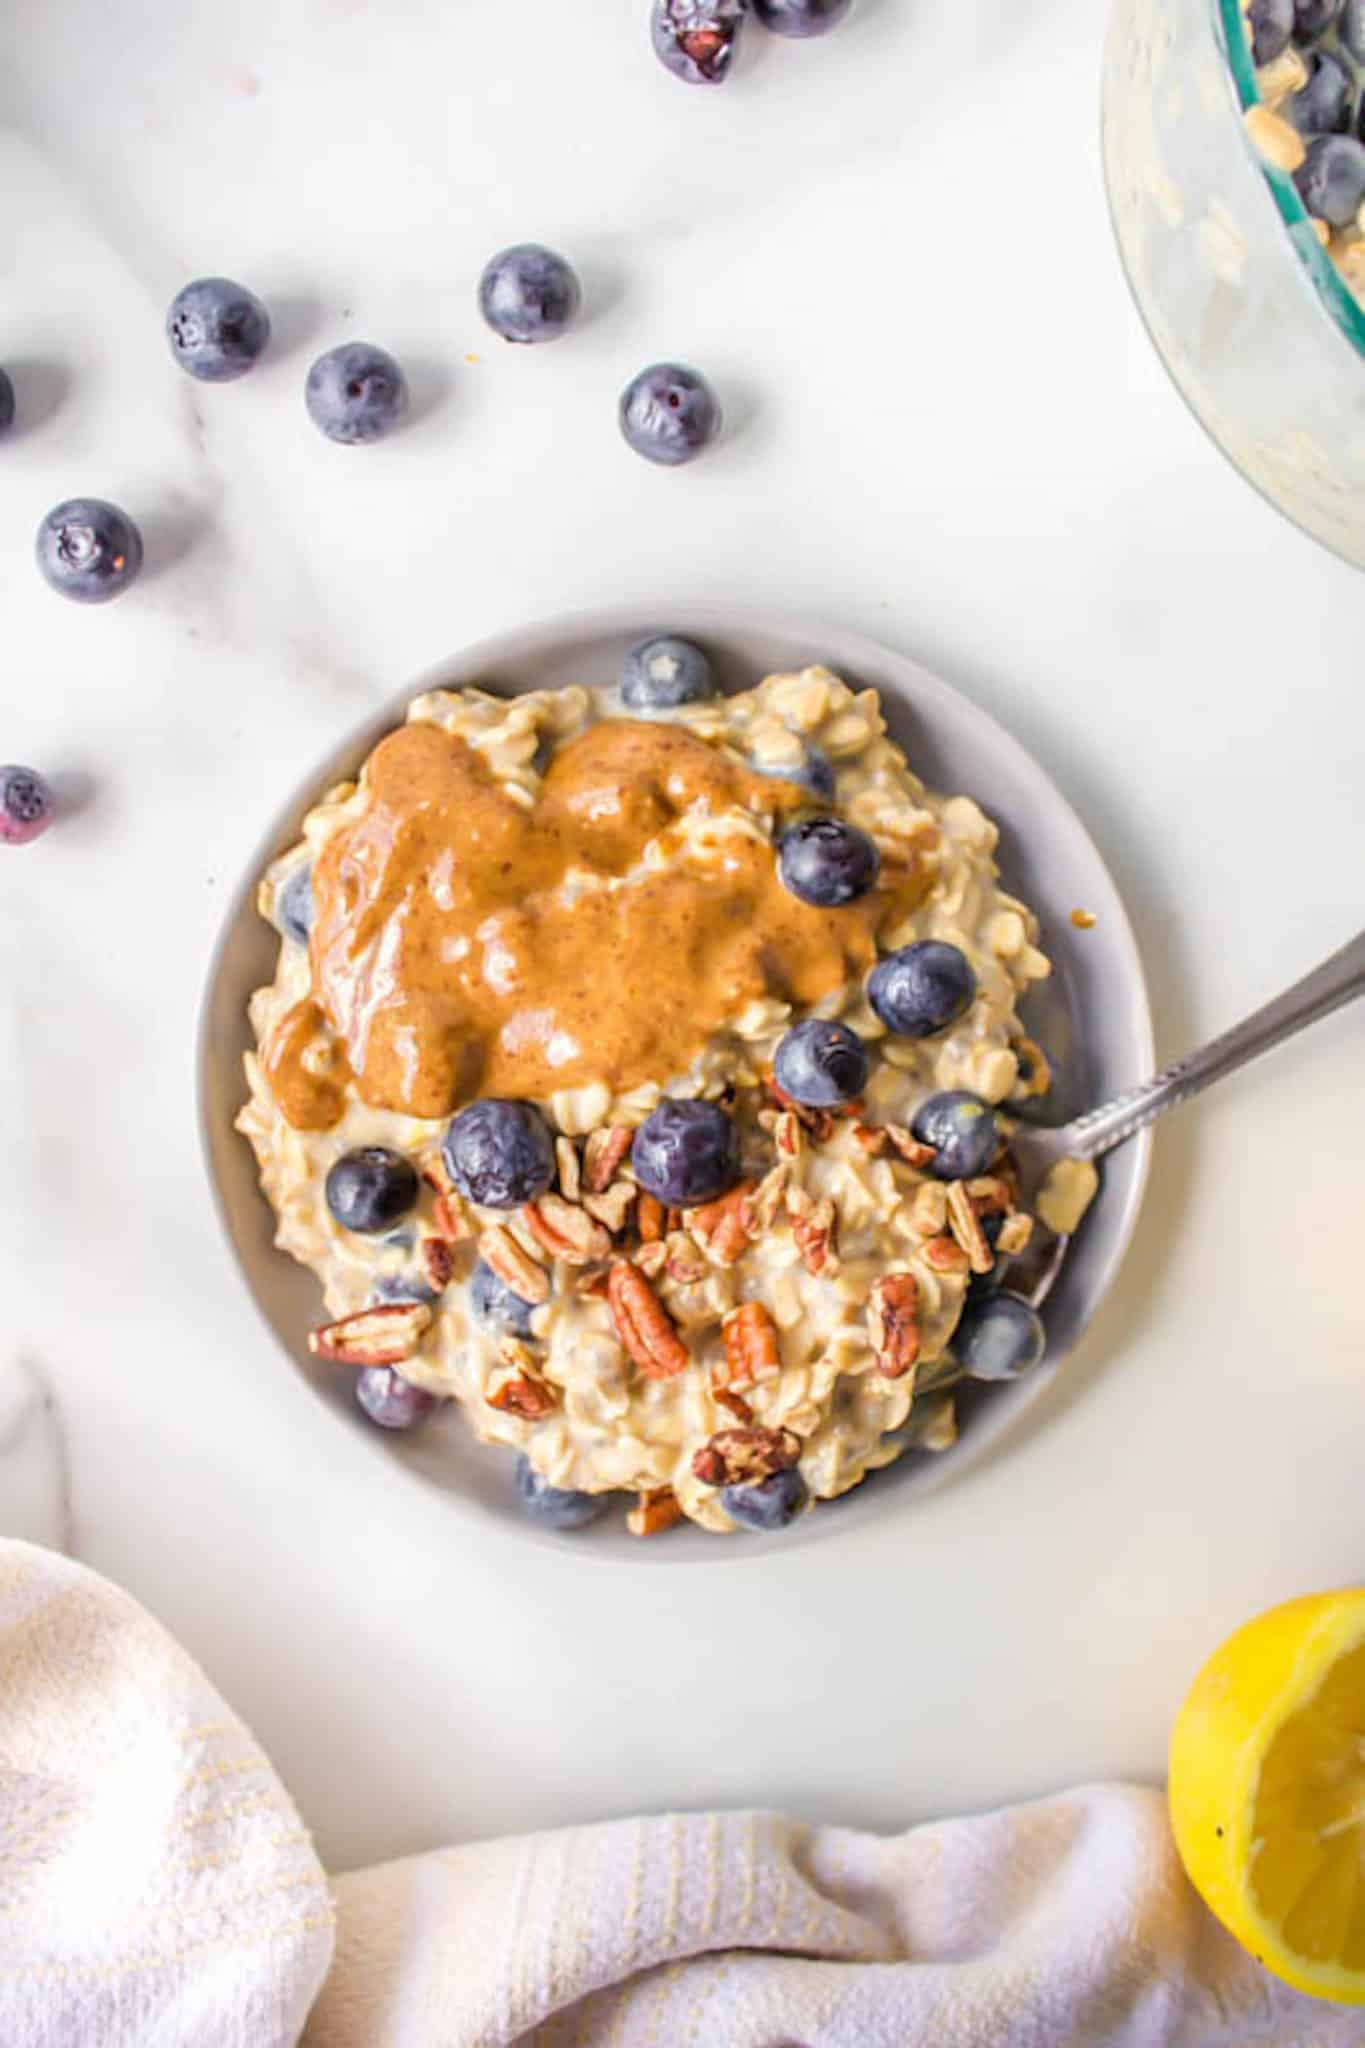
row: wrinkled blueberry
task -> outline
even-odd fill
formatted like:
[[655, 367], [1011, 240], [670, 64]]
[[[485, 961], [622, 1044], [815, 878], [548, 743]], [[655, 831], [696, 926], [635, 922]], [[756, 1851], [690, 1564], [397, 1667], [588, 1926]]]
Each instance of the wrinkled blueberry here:
[[731, 68], [746, 15], [746, 0], [653, 0], [652, 35], [655, 52], [668, 70], [688, 83], [705, 85], [722, 83]]
[[401, 1431], [409, 1429], [424, 1420], [439, 1404], [434, 1396], [410, 1383], [391, 1367], [378, 1366], [361, 1369], [355, 1384], [355, 1397], [359, 1406], [371, 1422], [386, 1430]]
[[639, 1186], [666, 1205], [687, 1208], [712, 1202], [727, 1192], [739, 1179], [739, 1149], [735, 1126], [723, 1108], [714, 1102], [664, 1098], [636, 1133], [630, 1157]]
[[1294, 0], [1251, 0], [1247, 18], [1254, 61], [1259, 66], [1268, 64], [1281, 55], [1288, 45], [1294, 29]]
[[926, 939], [885, 956], [872, 971], [866, 987], [871, 1007], [890, 1033], [920, 1040], [944, 1030], [966, 1013], [974, 999], [977, 985], [975, 975], [962, 950], [945, 942]]
[[1295, 39], [1301, 42], [1312, 42], [1322, 36], [1336, 22], [1342, 11], [1343, 0], [1293, 0]]
[[223, 277], [204, 277], [185, 285], [172, 301], [166, 317], [166, 333], [173, 357], [187, 373], [201, 381], [224, 382], [241, 377], [251, 369], [268, 344], [271, 331], [270, 316], [261, 301], [245, 287]]
[[531, 1317], [534, 1305], [517, 1294], [481, 1259], [471, 1274], [469, 1284], [470, 1303], [475, 1313], [483, 1320], [494, 1326], [523, 1337], [531, 1335]]
[[630, 447], [650, 461], [667, 466], [678, 466], [693, 460], [716, 438], [722, 426], [722, 410], [715, 393], [701, 373], [678, 363], [657, 363], [641, 371], [624, 390], [618, 407], [621, 430]]
[[766, 27], [786, 37], [804, 38], [822, 35], [839, 24], [848, 14], [853, 0], [752, 0], [754, 11], [759, 21]]
[[53, 821], [54, 797], [50, 785], [37, 771], [17, 764], [0, 765], [0, 843], [22, 845], [37, 839]]
[[1294, 175], [1294, 180], [1307, 211], [1332, 226], [1343, 228], [1352, 224], [1365, 196], [1365, 145], [1351, 137], [1334, 135], [1315, 139], [1309, 143], [1305, 162]]
[[988, 1381], [1005, 1381], [1020, 1377], [1041, 1362], [1046, 1348], [1046, 1334], [1038, 1313], [1021, 1297], [1003, 1290], [967, 1306], [954, 1336], [952, 1348], [960, 1364], [972, 1378]]
[[436, 1292], [423, 1278], [415, 1274], [394, 1274], [380, 1277], [374, 1284], [372, 1292], [374, 1302], [379, 1305], [393, 1305], [417, 1303], [430, 1304], [439, 1298]]
[[15, 395], [12, 380], [4, 370], [0, 368], [0, 432], [12, 425], [15, 414]]
[[533, 1106], [522, 1101], [488, 1098], [473, 1103], [451, 1121], [441, 1145], [445, 1162], [460, 1193], [480, 1206], [501, 1210], [517, 1208], [535, 1199], [550, 1187], [555, 1171], [553, 1140], [545, 1120]]
[[278, 891], [275, 900], [275, 914], [279, 929], [298, 944], [307, 945], [314, 918], [315, 910], [312, 888], [312, 869], [305, 861], [292, 871]]
[[64, 501], [47, 514], [37, 533], [36, 554], [40, 570], [52, 588], [80, 603], [100, 603], [108, 601], [130, 586], [141, 568], [143, 556], [142, 538], [135, 524], [117, 505], [94, 498]]
[[776, 1083], [792, 1100], [812, 1108], [831, 1108], [859, 1097], [867, 1085], [869, 1066], [868, 1053], [861, 1039], [845, 1024], [811, 1018], [801, 1022], [788, 1031], [777, 1048], [774, 1066]]
[[540, 1475], [524, 1455], [517, 1461], [516, 1484], [521, 1505], [528, 1517], [556, 1531], [564, 1533], [580, 1530], [600, 1518], [610, 1504], [610, 1495], [605, 1493], [594, 1494], [554, 1487]]
[[805, 903], [818, 907], [842, 907], [864, 895], [875, 886], [881, 865], [875, 843], [861, 830], [831, 815], [804, 819], [785, 833], [780, 841], [778, 860], [780, 878], [787, 889]]
[[368, 443], [385, 436], [400, 423], [408, 408], [408, 388], [401, 367], [386, 351], [371, 344], [357, 342], [340, 345], [318, 357], [308, 372], [304, 396], [311, 419], [328, 438], [344, 446]]
[[1309, 79], [1304, 87], [1286, 99], [1280, 111], [1304, 137], [1341, 133], [1349, 124], [1352, 100], [1352, 87], [1344, 66], [1327, 53], [1316, 53], [1309, 60]]
[[387, 1148], [376, 1146], [354, 1150], [340, 1157], [328, 1172], [324, 1193], [329, 1211], [338, 1224], [350, 1231], [378, 1236], [415, 1206], [418, 1196], [418, 1176], [411, 1162]]
[[807, 1489], [798, 1469], [794, 1467], [778, 1473], [759, 1483], [726, 1487], [720, 1492], [721, 1503], [734, 1520], [745, 1528], [762, 1532], [776, 1531], [790, 1524], [807, 1500]]
[[999, 1138], [995, 1115], [988, 1104], [967, 1091], [946, 1091], [930, 1097], [917, 1111], [911, 1126], [914, 1137], [920, 1142], [934, 1147], [936, 1156], [929, 1170], [941, 1180], [971, 1179], [983, 1174], [998, 1150]]
[[534, 344], [550, 341], [562, 335], [573, 321], [582, 302], [578, 277], [566, 260], [542, 245], [527, 243], [506, 248], [492, 258], [483, 271], [479, 287], [479, 306], [486, 323], [503, 338], [515, 344]]
[[712, 665], [706, 653], [693, 643], [673, 635], [660, 635], [641, 642], [630, 649], [623, 667], [621, 683], [622, 701], [633, 710], [666, 709], [711, 698], [718, 693]]

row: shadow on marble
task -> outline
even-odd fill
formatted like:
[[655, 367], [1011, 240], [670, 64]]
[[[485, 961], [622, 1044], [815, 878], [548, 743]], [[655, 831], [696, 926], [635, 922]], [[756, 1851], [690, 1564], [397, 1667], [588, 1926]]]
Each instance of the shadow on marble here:
[[610, 259], [578, 254], [574, 259], [582, 287], [582, 309], [575, 324], [575, 332], [584, 332], [609, 321], [628, 300], [627, 272], [623, 265]]
[[328, 312], [322, 301], [314, 295], [286, 292], [263, 294], [271, 318], [271, 337], [266, 360], [286, 358], [316, 341]]
[[171, 490], [137, 514], [144, 542], [143, 581], [152, 582], [180, 563], [199, 546], [211, 529], [212, 521], [209, 509], [184, 492]]
[[454, 387], [454, 376], [450, 365], [434, 356], [410, 355], [404, 352], [402, 362], [409, 388], [410, 400], [407, 424], [409, 428], [427, 419], [447, 402]]
[[90, 773], [82, 769], [57, 769], [49, 778], [56, 798], [58, 810], [65, 821], [89, 813], [98, 803], [100, 792], [99, 784]]
[[15, 388], [15, 418], [10, 438], [20, 438], [40, 431], [60, 409], [67, 397], [72, 383], [71, 373], [64, 365], [45, 359], [19, 357], [7, 359], [5, 365]]

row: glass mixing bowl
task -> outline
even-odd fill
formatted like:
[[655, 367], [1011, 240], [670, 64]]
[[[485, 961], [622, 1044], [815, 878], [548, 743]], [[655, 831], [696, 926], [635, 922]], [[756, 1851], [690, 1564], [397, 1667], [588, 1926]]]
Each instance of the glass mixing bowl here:
[[1350, 561], [1365, 567], [1365, 315], [1327, 257], [1290, 177], [1263, 164], [1246, 131], [1244, 113], [1259, 97], [1237, 0], [1114, 0], [1105, 52], [1102, 131], [1106, 179], [1116, 234], [1134, 296], [1158, 351], [1196, 416], [1243, 474], [1298, 525]]

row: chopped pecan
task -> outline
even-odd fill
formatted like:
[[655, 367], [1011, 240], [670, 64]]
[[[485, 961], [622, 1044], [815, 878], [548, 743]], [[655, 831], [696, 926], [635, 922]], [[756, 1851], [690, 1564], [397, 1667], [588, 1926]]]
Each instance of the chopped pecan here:
[[921, 1254], [928, 1265], [939, 1273], [959, 1275], [970, 1271], [970, 1259], [966, 1250], [951, 1236], [937, 1236], [926, 1241], [921, 1248]]
[[948, 1220], [952, 1235], [968, 1256], [972, 1272], [980, 1275], [991, 1273], [995, 1262], [994, 1254], [982, 1228], [980, 1219], [964, 1183], [955, 1181], [948, 1186], [947, 1197]]
[[549, 1275], [522, 1247], [504, 1225], [494, 1225], [484, 1229], [479, 1237], [479, 1254], [500, 1280], [522, 1299], [539, 1305], [549, 1299], [551, 1284]]
[[781, 1158], [788, 1161], [799, 1159], [803, 1149], [803, 1127], [793, 1112], [784, 1110], [777, 1115], [774, 1127], [774, 1139], [776, 1150]]
[[814, 1204], [808, 1213], [795, 1219], [792, 1226], [794, 1240], [806, 1269], [814, 1276], [832, 1276], [838, 1269], [837, 1244], [837, 1215], [832, 1199], [826, 1198]]
[[488, 1405], [498, 1411], [512, 1414], [526, 1421], [542, 1420], [558, 1406], [558, 1392], [537, 1375], [521, 1372], [508, 1376], [487, 1394]]
[[970, 1180], [966, 1184], [967, 1192], [980, 1216], [1008, 1211], [1012, 1203], [1011, 1188], [1000, 1175], [987, 1175]]
[[751, 1240], [753, 1219], [751, 1200], [758, 1184], [746, 1181], [716, 1201], [686, 1211], [687, 1228], [715, 1264], [723, 1266], [733, 1265]]
[[423, 1236], [420, 1242], [419, 1251], [426, 1279], [432, 1288], [439, 1293], [448, 1287], [454, 1275], [454, 1248], [444, 1236]]
[[427, 1164], [422, 1177], [434, 1191], [433, 1221], [438, 1234], [452, 1244], [468, 1241], [475, 1235], [475, 1226], [465, 1210], [460, 1197], [441, 1162], [437, 1160]]
[[663, 1205], [653, 1196], [641, 1190], [637, 1207], [637, 1224], [642, 1242], [646, 1244], [660, 1241], [664, 1236], [665, 1216]]
[[815, 1142], [820, 1143], [828, 1139], [834, 1129], [834, 1119], [829, 1111], [797, 1103], [773, 1078], [764, 1082], [765, 1091], [780, 1111], [795, 1118], [800, 1127], [809, 1133]]
[[688, 1367], [691, 1355], [649, 1281], [634, 1263], [620, 1259], [610, 1267], [606, 1294], [620, 1340], [639, 1370], [652, 1379], [671, 1379]]
[[910, 1203], [909, 1214], [910, 1226], [917, 1235], [925, 1237], [936, 1237], [944, 1231], [947, 1225], [947, 1193], [945, 1183], [929, 1180], [916, 1189]]
[[1000, 1255], [1008, 1257], [1016, 1256], [1026, 1250], [1032, 1239], [1034, 1227], [1033, 1217], [1025, 1213], [1017, 1212], [1007, 1216], [997, 1239], [997, 1250]]
[[904, 1378], [916, 1366], [921, 1346], [921, 1335], [917, 1319], [919, 1290], [914, 1276], [907, 1272], [894, 1272], [883, 1276], [874, 1283], [868, 1306], [869, 1334], [881, 1374], [890, 1379]]
[[604, 1126], [592, 1132], [587, 1139], [583, 1159], [583, 1186], [589, 1194], [602, 1194], [609, 1188], [632, 1145], [634, 1133], [629, 1126]]
[[860, 1120], [853, 1124], [852, 1133], [854, 1140], [863, 1151], [871, 1156], [877, 1156], [884, 1152], [888, 1141], [886, 1129], [876, 1126], [870, 1125]]
[[756, 1427], [729, 1428], [718, 1432], [693, 1456], [692, 1469], [698, 1480], [708, 1486], [754, 1485], [796, 1465], [801, 1455], [801, 1440], [791, 1430]]
[[726, 1369], [726, 1383], [732, 1388], [749, 1387], [782, 1371], [778, 1329], [768, 1308], [760, 1302], [749, 1301], [732, 1311], [723, 1321], [722, 1332]]
[[666, 1487], [640, 1492], [637, 1497], [637, 1506], [627, 1514], [627, 1528], [633, 1535], [646, 1537], [661, 1533], [676, 1525], [683, 1517], [683, 1510], [672, 1489]]
[[791, 1169], [789, 1164], [784, 1161], [774, 1166], [757, 1186], [750, 1200], [752, 1235], [760, 1238], [772, 1229], [783, 1204]]
[[612, 1248], [610, 1233], [581, 1207], [554, 1194], [546, 1194], [525, 1207], [521, 1213], [530, 1233], [551, 1256], [570, 1264], [589, 1264], [609, 1256]]
[[632, 1183], [622, 1180], [600, 1194], [586, 1193], [582, 1196], [583, 1207], [615, 1237], [624, 1229], [633, 1211], [638, 1192]]
[[753, 1424], [754, 1412], [747, 1400], [731, 1386], [713, 1384], [712, 1393], [714, 1401], [729, 1412], [739, 1424], [747, 1426]]
[[606, 1269], [589, 1270], [580, 1270], [575, 1277], [574, 1290], [580, 1297], [601, 1297], [606, 1295], [608, 1275]]
[[574, 1202], [580, 1198], [581, 1172], [578, 1150], [572, 1138], [562, 1135], [555, 1140], [555, 1150], [560, 1192], [567, 1201]]
[[683, 1232], [677, 1232], [664, 1241], [665, 1256], [664, 1269], [670, 1279], [680, 1285], [694, 1285], [706, 1279], [709, 1269], [708, 1263]]
[[935, 1148], [916, 1140], [908, 1129], [902, 1126], [892, 1124], [885, 1127], [887, 1138], [894, 1149], [906, 1163], [918, 1171], [930, 1166], [936, 1156]]
[[433, 1318], [430, 1305], [423, 1303], [404, 1303], [365, 1309], [309, 1333], [308, 1344], [311, 1354], [328, 1360], [360, 1366], [391, 1365], [413, 1357]]
[[633, 1261], [648, 1278], [655, 1279], [664, 1271], [669, 1256], [667, 1243], [662, 1238], [643, 1244], [633, 1255]]

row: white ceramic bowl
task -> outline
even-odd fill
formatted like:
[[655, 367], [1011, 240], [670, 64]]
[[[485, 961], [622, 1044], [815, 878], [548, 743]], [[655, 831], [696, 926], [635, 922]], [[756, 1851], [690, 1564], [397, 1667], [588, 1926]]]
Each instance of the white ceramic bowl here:
[[[469, 649], [418, 679], [326, 756], [275, 816], [228, 910], [204, 996], [199, 1053], [200, 1101], [206, 1157], [225, 1231], [254, 1300], [283, 1351], [332, 1413], [365, 1435], [378, 1456], [395, 1458], [473, 1518], [491, 1516], [536, 1538], [600, 1557], [693, 1560], [751, 1554], [758, 1539], [740, 1534], [723, 1541], [687, 1525], [646, 1544], [628, 1535], [618, 1514], [569, 1539], [533, 1528], [516, 1505], [510, 1455], [477, 1443], [453, 1402], [412, 1438], [380, 1433], [357, 1414], [346, 1371], [310, 1359], [305, 1339], [321, 1308], [316, 1281], [273, 1245], [274, 1216], [258, 1188], [254, 1157], [232, 1123], [243, 1098], [242, 1055], [248, 1046], [247, 997], [273, 975], [278, 939], [254, 908], [257, 881], [267, 862], [298, 838], [302, 817], [329, 785], [352, 774], [418, 691], [476, 683], [501, 692], [612, 679], [629, 645], [653, 631], [676, 630], [702, 641], [713, 654], [724, 688], [744, 688], [769, 673], [824, 661], [853, 684], [878, 689], [892, 733], [930, 787], [973, 795], [1002, 828], [1001, 864], [1006, 883], [1038, 911], [1055, 974], [1026, 1011], [1026, 1022], [1055, 1063], [1057, 1078], [1047, 1112], [1059, 1119], [1135, 1084], [1153, 1067], [1151, 1020], [1143, 973], [1128, 919], [1100, 855], [1068, 803], [1023, 749], [970, 701], [908, 659], [855, 634], [781, 614], [685, 604], [572, 616], [518, 630]], [[1112, 1280], [1132, 1235], [1147, 1174], [1151, 1135], [1144, 1134], [1109, 1160], [1100, 1193], [1047, 1307], [1049, 1359], [1029, 1380], [1004, 1388], [969, 1387], [961, 1398], [962, 1439], [949, 1453], [908, 1455], [837, 1503], [823, 1504], [771, 1543], [796, 1544], [870, 1518], [887, 1518], [960, 1471], [1041, 1398]], [[1076, 930], [1069, 914], [1078, 905], [1095, 914], [1093, 929]]]

